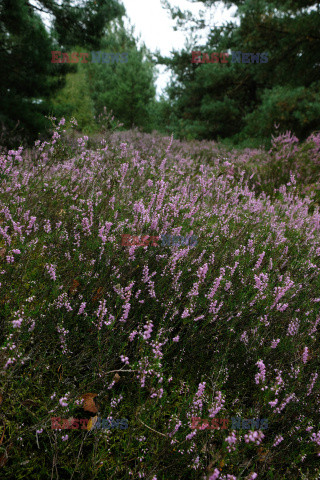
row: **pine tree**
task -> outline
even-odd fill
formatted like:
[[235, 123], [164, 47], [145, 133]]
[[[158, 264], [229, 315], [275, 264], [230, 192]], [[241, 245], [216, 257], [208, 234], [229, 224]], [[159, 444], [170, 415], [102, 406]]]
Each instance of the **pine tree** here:
[[[63, 0], [62, 4], [53, 0], [40, 0], [35, 7], [25, 0], [2, 0], [0, 7], [0, 49], [1, 53], [0, 72], [0, 96], [1, 100], [0, 115], [0, 121], [2, 125], [2, 143], [8, 142], [13, 145], [7, 135], [14, 131], [20, 133], [16, 137], [16, 142], [27, 136], [29, 140], [34, 139], [39, 132], [44, 132], [47, 125], [44, 115], [51, 112], [50, 97], [54, 92], [63, 87], [66, 74], [75, 70], [71, 64], [51, 64], [51, 51], [58, 50], [67, 51], [72, 45], [77, 44], [91, 48], [99, 48], [101, 36], [107, 23], [125, 13], [124, 7], [118, 4], [117, 0], [82, 1], [82, 6], [71, 6], [71, 0]], [[53, 15], [53, 24], [51, 31], [47, 31], [40, 15], [41, 12]]]

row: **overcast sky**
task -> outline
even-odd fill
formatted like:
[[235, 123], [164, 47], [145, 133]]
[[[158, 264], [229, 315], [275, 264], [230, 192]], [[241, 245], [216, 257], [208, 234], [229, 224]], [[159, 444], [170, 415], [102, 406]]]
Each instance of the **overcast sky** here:
[[[170, 13], [162, 7], [161, 0], [121, 0], [126, 9], [131, 24], [135, 26], [135, 36], [141, 35], [141, 39], [152, 52], [159, 48], [161, 55], [169, 55], [172, 50], [179, 50], [184, 47], [187, 37], [186, 32], [174, 31], [173, 28], [175, 21], [171, 19]], [[204, 7], [203, 3], [198, 2], [192, 3], [187, 0], [169, 0], [171, 5], [178, 7], [182, 10], [190, 10], [197, 18], [200, 10], [206, 11], [207, 24], [212, 28], [214, 25], [219, 26], [223, 25], [226, 21], [235, 20], [233, 15], [237, 8], [226, 9], [222, 3], [209, 9]], [[170, 77], [170, 73], [165, 71], [165, 66], [158, 67], [159, 73], [159, 77], [156, 83], [157, 87], [157, 98], [163, 90]]]

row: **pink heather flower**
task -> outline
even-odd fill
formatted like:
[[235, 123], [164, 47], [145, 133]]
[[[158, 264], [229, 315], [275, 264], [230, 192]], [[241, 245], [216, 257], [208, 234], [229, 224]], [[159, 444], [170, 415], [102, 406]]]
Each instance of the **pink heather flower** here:
[[210, 418], [214, 418], [219, 411], [224, 407], [225, 400], [221, 391], [217, 391], [216, 395], [215, 395], [213, 407], [209, 410], [209, 416]]
[[304, 365], [307, 362], [308, 358], [308, 347], [305, 347], [303, 353], [302, 357]]
[[163, 395], [163, 390], [161, 387], [158, 391], [150, 395], [150, 398], [152, 398], [156, 397], [161, 398]]
[[177, 424], [175, 426], [173, 431], [169, 433], [169, 437], [173, 436], [178, 430], [182, 424], [183, 423], [179, 420]]
[[151, 321], [149, 322], [145, 325], [144, 326], [145, 331], [143, 335], [143, 337], [145, 340], [150, 338], [151, 337], [151, 333], [153, 328], [153, 325]]
[[62, 436], [62, 441], [67, 441], [68, 439], [68, 435], [64, 435], [66, 436]]
[[276, 308], [278, 311], [283, 312], [288, 308], [289, 304], [285, 303], [286, 304], [278, 304]]
[[294, 282], [288, 277], [287, 277], [285, 282], [285, 286], [283, 287], [275, 287], [274, 291], [276, 295], [275, 301], [274, 303], [271, 307], [271, 309], [275, 307], [278, 302], [293, 285], [294, 287]]
[[179, 335], [177, 335], [177, 336], [173, 338], [173, 342], [178, 342], [179, 340]]
[[86, 217], [85, 216], [82, 220], [82, 224], [83, 230], [84, 231], [86, 235], [91, 235], [90, 224], [89, 219]]
[[133, 331], [129, 336], [129, 340], [131, 343], [134, 339], [134, 338], [138, 333], [137, 331]]
[[14, 358], [9, 358], [4, 367], [5, 370], [9, 365], [14, 363], [15, 361], [16, 363], [16, 358], [12, 357]]
[[277, 347], [277, 346], [280, 341], [280, 339], [274, 340], [273, 338], [273, 341], [271, 343], [271, 348], [273, 348], [273, 349]]
[[290, 323], [288, 327], [287, 336], [291, 335], [292, 336], [296, 335], [298, 332], [300, 322], [298, 318], [296, 318], [291, 322]]
[[299, 400], [297, 399], [296, 398], [295, 392], [291, 394], [287, 395], [284, 400], [281, 404], [280, 407], [276, 408], [274, 412], [276, 413], [280, 413], [286, 406], [290, 401], [296, 399], [297, 402]]
[[198, 278], [199, 278], [199, 282], [203, 282], [206, 276], [208, 269], [208, 264], [206, 263], [202, 266], [204, 267], [199, 267], [197, 274]]
[[248, 480], [255, 480], [258, 476], [258, 474], [254, 472], [248, 477]]
[[316, 433], [318, 434], [314, 433], [311, 436], [311, 441], [316, 443], [319, 447], [320, 445], [320, 430]]
[[209, 477], [209, 480], [217, 480], [219, 477], [220, 473], [218, 469], [217, 468], [213, 471], [215, 472]]
[[43, 429], [39, 429], [41, 430], [36, 430], [37, 435], [38, 434], [41, 434], [43, 431]]
[[201, 410], [203, 405], [202, 398], [204, 394], [206, 383], [207, 382], [203, 382], [199, 384], [198, 390], [195, 396], [198, 399], [194, 399], [193, 403], [193, 407]]
[[202, 397], [203, 394], [205, 389], [206, 382], [203, 382], [199, 384], [198, 391], [196, 394], [197, 397]]
[[86, 302], [82, 302], [84, 303], [81, 303], [80, 308], [78, 314], [78, 315], [82, 314], [85, 309], [86, 305]]
[[24, 319], [20, 318], [17, 320], [13, 320], [12, 323], [13, 327], [16, 328], [20, 328], [22, 324], [23, 320]]
[[262, 360], [259, 360], [256, 364], [259, 368], [260, 372], [259, 373], [255, 375], [255, 380], [256, 384], [258, 384], [260, 383], [260, 379], [263, 383], [265, 380], [265, 376], [266, 368]]
[[227, 449], [229, 453], [235, 450], [235, 445], [237, 441], [237, 439], [234, 431], [232, 431], [230, 436], [226, 437], [225, 440], [228, 444]]
[[66, 343], [66, 338], [69, 331], [67, 330], [63, 327], [58, 325], [56, 328], [57, 328], [57, 330], [60, 334], [61, 348], [63, 353], [66, 354], [68, 351]]
[[61, 397], [63, 398], [59, 399], [59, 402], [62, 407], [67, 407], [68, 405], [68, 403], [66, 403], [67, 398], [65, 397]]
[[223, 275], [220, 275], [222, 276], [216, 278], [214, 282], [213, 286], [210, 290], [209, 294], [207, 296], [208, 299], [212, 300], [212, 299], [216, 292], [218, 288], [223, 277]]
[[11, 251], [13, 252], [11, 253], [17, 254], [21, 254], [21, 251], [19, 249], [15, 249]]
[[274, 447], [280, 444], [284, 439], [281, 435], [277, 435], [275, 439], [275, 441], [273, 445], [272, 446]]
[[310, 384], [308, 389], [307, 396], [309, 396], [310, 395], [312, 391], [316, 380], [318, 376], [318, 373], [313, 373], [311, 376], [312, 380]]
[[121, 355], [120, 357], [121, 361], [125, 363], [127, 366], [129, 363], [129, 358], [124, 356], [125, 355]]
[[46, 220], [46, 225], [45, 223], [44, 229], [46, 233], [50, 233], [51, 231], [51, 229], [50, 220]]
[[47, 270], [51, 278], [51, 279], [55, 281], [56, 279], [56, 275], [54, 267], [54, 265], [50, 264], [46, 264], [45, 267]]
[[197, 430], [196, 429], [194, 430], [184, 438], [187, 440], [191, 440], [197, 433]]
[[263, 252], [259, 257], [259, 258], [253, 270], [258, 270], [260, 267], [262, 262], [265, 255], [265, 252]]
[[190, 316], [189, 310], [187, 307], [182, 314], [181, 317], [181, 318], [185, 318], [189, 316]]
[[246, 331], [244, 331], [241, 336], [240, 339], [240, 340], [246, 344], [248, 344], [249, 341], [248, 336]]
[[248, 443], [251, 441], [258, 445], [259, 445], [264, 437], [265, 437], [263, 433], [259, 430], [257, 431], [253, 431], [248, 434], [249, 435], [244, 435], [245, 442]]

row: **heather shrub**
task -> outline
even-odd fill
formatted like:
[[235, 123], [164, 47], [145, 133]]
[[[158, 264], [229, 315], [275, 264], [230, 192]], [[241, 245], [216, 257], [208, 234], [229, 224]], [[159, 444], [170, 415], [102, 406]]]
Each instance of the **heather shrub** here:
[[[301, 186], [319, 181], [316, 166], [319, 140], [316, 134], [302, 144], [290, 135], [275, 139], [271, 153], [256, 149], [230, 150], [214, 142], [182, 142], [153, 133], [144, 134], [136, 130], [78, 138], [68, 134], [69, 125], [60, 120], [49, 142], [36, 142], [33, 151], [13, 150], [0, 156], [1, 180], [0, 196], [1, 384], [0, 466], [2, 478], [119, 479], [264, 479], [317, 478], [320, 451], [318, 358], [319, 352], [319, 259], [320, 255], [319, 208]], [[102, 418], [128, 419], [128, 430], [51, 430], [51, 417], [88, 419], [98, 415]], [[268, 418], [268, 429], [192, 429], [192, 416], [204, 418]], [[197, 246], [121, 246], [122, 235], [196, 235]], [[94, 399], [89, 410], [82, 398], [90, 393]]]

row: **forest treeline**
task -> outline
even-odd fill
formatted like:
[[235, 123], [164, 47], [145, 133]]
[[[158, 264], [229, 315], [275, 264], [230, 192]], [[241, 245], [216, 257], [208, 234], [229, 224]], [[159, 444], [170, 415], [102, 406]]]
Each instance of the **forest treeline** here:
[[[161, 2], [189, 39], [183, 49], [163, 58], [159, 51], [151, 53], [135, 35], [133, 28], [124, 26], [125, 8], [116, 0], [86, 0], [75, 6], [72, 1], [40, 0], [34, 5], [25, 0], [3, 0], [0, 6], [0, 99], [1, 144], [13, 146], [27, 141], [31, 142], [40, 135], [46, 136], [50, 124], [48, 116], [77, 118], [79, 130], [89, 134], [100, 130], [99, 118], [106, 107], [122, 125], [123, 129], [138, 127], [147, 132], [157, 130], [166, 134], [173, 132], [176, 138], [191, 140], [198, 139], [230, 140], [233, 144], [250, 146], [267, 145], [272, 133], [290, 130], [301, 139], [320, 129], [320, 7], [319, 2], [304, 0], [291, 0], [278, 3], [262, 0], [223, 1], [226, 7], [237, 6], [237, 16], [234, 22], [227, 22], [222, 28], [212, 25], [204, 43], [199, 40], [201, 31], [208, 26], [203, 18], [196, 19], [189, 13], [173, 7], [165, 0]], [[89, 51], [128, 52], [128, 62], [92, 63], [51, 63], [52, 51], [70, 52]], [[268, 63], [192, 63], [192, 50], [206, 53], [238, 51], [245, 52], [268, 52]], [[164, 94], [157, 100], [155, 86], [157, 65], [165, 65], [172, 73], [170, 82]], [[213, 0], [201, 0], [206, 8], [212, 7], [219, 2]]]

